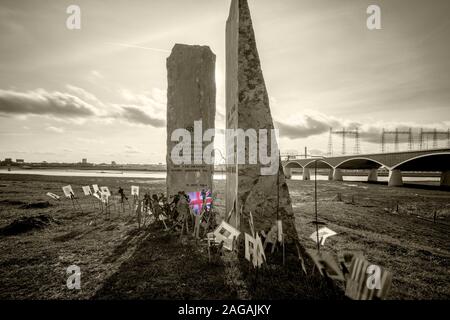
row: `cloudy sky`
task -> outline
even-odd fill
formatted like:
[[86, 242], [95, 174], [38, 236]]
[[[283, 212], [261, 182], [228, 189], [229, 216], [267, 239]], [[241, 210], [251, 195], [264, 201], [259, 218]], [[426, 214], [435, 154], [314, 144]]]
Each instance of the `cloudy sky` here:
[[[217, 57], [217, 107], [219, 115], [224, 113], [225, 25], [231, 0], [110, 0], [106, 1], [2, 0], [0, 6], [0, 157], [24, 158], [28, 161], [62, 161], [75, 162], [86, 156], [90, 162], [155, 163], [165, 162], [166, 59], [175, 43], [209, 45]], [[380, 128], [437, 128], [445, 131], [450, 125], [450, 46], [448, 39], [450, 32], [450, 2], [446, 0], [421, 1], [413, 0], [366, 1], [362, 0], [249, 0], [261, 60], [274, 118], [281, 132], [281, 151], [301, 151], [306, 146], [315, 153], [327, 152], [329, 126], [336, 129], [358, 125], [362, 134], [362, 148], [364, 152], [379, 152]], [[369, 31], [366, 26], [367, 6], [374, 3], [381, 7], [382, 30]], [[81, 7], [81, 30], [66, 29], [67, 7], [75, 3]], [[341, 141], [338, 136], [333, 136], [334, 151], [339, 153]], [[223, 117], [217, 116], [216, 127], [224, 128]], [[348, 142], [350, 152], [353, 143]]]

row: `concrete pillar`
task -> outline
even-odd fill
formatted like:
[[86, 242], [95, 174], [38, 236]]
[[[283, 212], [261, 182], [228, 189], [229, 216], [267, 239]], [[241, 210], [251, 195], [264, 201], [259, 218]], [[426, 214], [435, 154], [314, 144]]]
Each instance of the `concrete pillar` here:
[[396, 169], [392, 170], [390, 170], [389, 175], [388, 187], [393, 187], [402, 186], [403, 185], [402, 174], [400, 170]]
[[443, 171], [441, 175], [440, 184], [441, 186], [450, 187], [450, 170], [445, 170], [447, 171]]
[[310, 180], [310, 172], [309, 168], [303, 168], [303, 180]]
[[333, 169], [330, 169], [329, 171], [328, 180], [331, 181], [333, 180]]
[[342, 170], [338, 168], [335, 168], [333, 172], [333, 181], [343, 181], [343, 179]]
[[378, 169], [371, 169], [368, 176], [368, 182], [377, 182], [378, 180]]
[[283, 169], [285, 177], [288, 179], [291, 179], [292, 177], [292, 173], [291, 168], [285, 167]]

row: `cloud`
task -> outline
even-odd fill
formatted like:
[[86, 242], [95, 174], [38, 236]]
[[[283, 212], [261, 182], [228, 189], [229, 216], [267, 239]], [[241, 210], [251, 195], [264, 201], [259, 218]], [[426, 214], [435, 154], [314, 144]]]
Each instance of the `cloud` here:
[[56, 133], [63, 133], [64, 131], [64, 129], [62, 128], [51, 126], [50, 126], [45, 129], [45, 130]]
[[76, 140], [84, 144], [90, 144], [88, 145], [99, 144], [105, 144], [105, 140], [101, 137], [96, 136], [91, 138], [80, 137], [76, 137]]
[[103, 106], [104, 104], [93, 94], [79, 87], [68, 84], [65, 87], [75, 95], [81, 99], [92, 103], [98, 106]]
[[105, 44], [107, 44], [124, 47], [129, 48], [141, 49], [153, 51], [165, 53], [170, 53], [170, 50], [162, 49], [161, 48], [147, 47], [138, 45], [121, 43], [108, 42]]
[[167, 91], [156, 88], [154, 88], [150, 91], [146, 91], [139, 93], [134, 93], [129, 90], [125, 89], [120, 90], [121, 97], [127, 101], [127, 103], [138, 106], [141, 108], [146, 110], [155, 116], [161, 117], [165, 114], [167, 102]]
[[[355, 130], [357, 127], [361, 141], [372, 143], [380, 143], [383, 129], [387, 131], [393, 132], [397, 129], [400, 132], [407, 132], [411, 129], [412, 133], [416, 138], [419, 134], [421, 129], [425, 131], [430, 132], [435, 129], [442, 132], [448, 130], [449, 122], [436, 123], [424, 125], [412, 122], [385, 122], [381, 121], [368, 124], [366, 123], [348, 121], [323, 114], [315, 112], [310, 112], [299, 116], [296, 120], [292, 120], [288, 123], [279, 121], [275, 121], [275, 125], [280, 131], [280, 136], [290, 139], [300, 139], [329, 133], [331, 127], [333, 131], [341, 131], [344, 127], [347, 130]], [[447, 135], [439, 135], [438, 139], [447, 139]], [[393, 140], [393, 134], [392, 133], [387, 139]]]
[[329, 131], [330, 127], [335, 127], [339, 126], [339, 121], [334, 120], [324, 117], [320, 117], [309, 115], [304, 115], [297, 123], [293, 124], [284, 123], [276, 120], [276, 125], [280, 131], [280, 136], [286, 137], [291, 139], [304, 138], [315, 135], [318, 135]]
[[121, 106], [121, 112], [117, 117], [124, 119], [132, 123], [147, 125], [157, 128], [161, 128], [165, 126], [165, 120], [155, 117], [153, 117], [145, 112], [141, 109], [135, 106]]
[[104, 78], [103, 73], [102, 75], [99, 71], [95, 70], [92, 70], [91, 73], [92, 76], [99, 79], [103, 79]]
[[130, 154], [139, 154], [143, 152], [139, 150], [132, 146], [128, 145], [126, 145], [125, 148], [125, 153]]
[[[10, 90], [0, 90], [0, 115], [5, 116], [16, 116], [25, 117], [28, 115], [47, 116], [57, 120], [76, 120], [92, 119], [104, 121], [118, 120], [136, 124], [146, 125], [158, 128], [164, 127], [165, 125], [163, 110], [165, 103], [165, 93], [161, 90], [155, 89], [147, 95], [143, 94], [136, 95], [128, 91], [128, 100], [137, 103], [130, 105], [124, 105], [109, 103], [104, 103], [91, 93], [81, 88], [69, 84], [65, 86], [68, 92], [49, 92], [43, 89], [39, 89], [26, 92], [21, 92]], [[59, 128], [47, 129], [54, 132]]]
[[0, 90], [0, 114], [7, 115], [46, 115], [60, 117], [82, 117], [95, 116], [97, 113], [95, 107], [72, 94], [59, 92], [48, 92], [43, 89], [39, 89], [32, 91], [24, 92], [20, 92], [9, 90]]

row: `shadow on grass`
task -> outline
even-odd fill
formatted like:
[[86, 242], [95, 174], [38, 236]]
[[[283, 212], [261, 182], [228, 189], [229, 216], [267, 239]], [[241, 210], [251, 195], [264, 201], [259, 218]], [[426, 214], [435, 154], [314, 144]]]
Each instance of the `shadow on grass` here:
[[[204, 245], [199, 245], [192, 239], [182, 243], [177, 235], [172, 233], [167, 233], [153, 225], [144, 230], [130, 232], [124, 241], [105, 262], [115, 261], [129, 245], [131, 240], [138, 238], [138, 246], [132, 256], [120, 266], [118, 271], [104, 281], [104, 285], [94, 294], [93, 299], [225, 299], [238, 299], [243, 289], [250, 293], [245, 298], [254, 299], [306, 299], [310, 300], [325, 299], [344, 299], [343, 291], [317, 273], [311, 273], [312, 264], [307, 262], [308, 275], [304, 275], [295, 250], [286, 249], [286, 265], [281, 265], [282, 257], [280, 251], [269, 257], [269, 264], [256, 272], [242, 256], [244, 250], [240, 250], [240, 254], [233, 267], [228, 266], [226, 273], [224, 262], [220, 259], [214, 259], [212, 263], [208, 262], [208, 255]], [[244, 280], [232, 282], [226, 281], [225, 277]]]
[[[141, 240], [132, 256], [120, 266], [118, 271], [105, 280], [104, 284], [94, 295], [92, 299], [228, 299], [236, 299], [236, 293], [226, 285], [224, 278], [224, 265], [219, 262], [213, 264], [208, 262], [208, 255], [204, 247], [196, 244], [195, 240], [190, 240], [183, 245], [178, 235], [171, 233], [166, 233], [156, 226], [152, 225], [146, 229], [129, 234], [123, 245], [126, 247], [133, 237], [139, 236]], [[122, 253], [124, 246], [112, 255], [115, 256]]]
[[303, 251], [303, 257], [307, 274], [303, 272], [298, 256], [295, 245], [291, 245], [285, 247], [285, 263], [283, 266], [283, 257], [281, 248], [272, 254], [266, 249], [266, 253], [267, 262], [259, 271], [249, 267], [249, 262], [244, 258], [243, 251], [243, 245], [240, 249], [239, 262], [242, 275], [251, 294], [251, 299], [256, 300], [339, 300], [346, 299], [342, 290], [335, 285], [330, 279], [322, 277], [317, 270], [313, 272], [313, 264], [310, 258]]

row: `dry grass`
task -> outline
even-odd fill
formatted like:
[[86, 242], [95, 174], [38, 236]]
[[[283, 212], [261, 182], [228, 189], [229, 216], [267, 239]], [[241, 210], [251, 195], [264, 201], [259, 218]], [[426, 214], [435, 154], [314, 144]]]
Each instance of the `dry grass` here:
[[[127, 192], [134, 183], [153, 193], [165, 191], [165, 180], [118, 178], [58, 177], [23, 175], [0, 175], [0, 229], [21, 217], [48, 215], [56, 222], [19, 234], [0, 237], [0, 299], [144, 299], [236, 299], [279, 299], [283, 298], [300, 299], [342, 299], [341, 292], [312, 275], [304, 276], [295, 262], [284, 268], [275, 265], [255, 274], [239, 256], [240, 263], [228, 255], [209, 263], [205, 245], [191, 238], [180, 241], [178, 235], [164, 232], [157, 224], [138, 230], [134, 218], [127, 213], [113, 213], [109, 219], [93, 209], [90, 200], [82, 196], [81, 186], [96, 183], [109, 186], [114, 193], [121, 185]], [[357, 249], [364, 251], [368, 259], [389, 269], [395, 274], [390, 298], [418, 299], [449, 298], [449, 265], [448, 232], [449, 208], [450, 192], [402, 188], [390, 189], [384, 186], [359, 183], [334, 183], [320, 181], [319, 219], [340, 234], [327, 240], [326, 250]], [[288, 181], [297, 214], [297, 227], [304, 246], [313, 248], [314, 244], [308, 237], [313, 231], [313, 191], [311, 182]], [[83, 208], [83, 212], [73, 208], [69, 199], [57, 202], [45, 196], [46, 191], [62, 194], [61, 185], [71, 184]], [[82, 273], [82, 289], [73, 291], [66, 288], [66, 268], [73, 264], [80, 266]], [[439, 224], [416, 218], [417, 214], [432, 220], [435, 208], [438, 212]], [[329, 201], [340, 191], [347, 203]], [[219, 181], [215, 189], [222, 199], [224, 184]], [[399, 200], [399, 213], [392, 213], [388, 209]], [[52, 206], [35, 205], [49, 200]], [[221, 210], [225, 202], [218, 200], [217, 205]], [[353, 194], [356, 204], [349, 203]]]
[[[412, 188], [389, 188], [384, 185], [376, 185], [364, 183], [342, 183], [319, 181], [319, 221], [325, 222], [327, 227], [339, 234], [327, 239], [324, 250], [336, 253], [341, 250], [353, 250], [362, 251], [370, 262], [383, 266], [393, 273], [393, 281], [389, 299], [450, 299], [450, 253], [449, 249], [450, 231], [450, 192], [427, 190]], [[303, 243], [309, 248], [314, 248], [315, 243], [308, 239], [315, 230], [315, 226], [309, 222], [314, 221], [313, 182], [291, 181], [290, 187], [293, 192], [298, 231]], [[337, 193], [341, 193], [343, 202], [332, 201]], [[439, 212], [437, 222], [433, 224], [433, 216], [435, 211]]]

